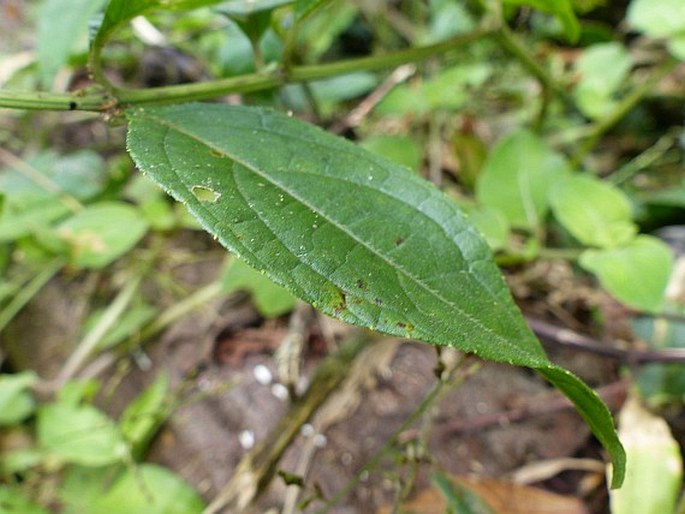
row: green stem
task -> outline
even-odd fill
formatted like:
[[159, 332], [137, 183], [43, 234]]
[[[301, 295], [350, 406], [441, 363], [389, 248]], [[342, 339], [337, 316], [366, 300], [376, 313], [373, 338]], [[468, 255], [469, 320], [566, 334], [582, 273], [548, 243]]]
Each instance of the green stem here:
[[111, 104], [111, 97], [104, 93], [82, 95], [78, 93], [56, 93], [27, 91], [16, 91], [0, 90], [0, 108], [5, 108], [31, 110], [72, 111], [102, 111], [107, 109]]
[[19, 291], [5, 308], [0, 311], [0, 333], [9, 323], [21, 310], [40, 290], [48, 281], [54, 277], [64, 264], [63, 258], [56, 258], [45, 266], [43, 270], [37, 275]]
[[503, 21], [500, 28], [493, 36], [501, 46], [516, 58], [527, 71], [539, 81], [543, 88], [556, 94], [568, 104], [573, 105], [573, 101], [565, 88], [555, 81], [530, 53], [525, 46], [521, 44], [509, 27]]
[[[452, 38], [436, 44], [402, 50], [382, 55], [345, 60], [333, 63], [292, 67], [288, 70], [278, 69], [205, 82], [141, 89], [114, 88], [111, 93], [120, 105], [148, 105], [213, 99], [227, 94], [254, 92], [269, 89], [292, 82], [307, 82], [355, 72], [389, 69], [407, 63], [419, 62], [433, 56], [446, 54], [460, 47], [489, 35], [492, 31], [484, 30], [477, 30], [470, 33]], [[112, 108], [111, 97], [108, 93], [84, 95], [61, 93], [23, 92], [0, 91], [0, 107], [34, 110], [70, 110], [105, 111]]]

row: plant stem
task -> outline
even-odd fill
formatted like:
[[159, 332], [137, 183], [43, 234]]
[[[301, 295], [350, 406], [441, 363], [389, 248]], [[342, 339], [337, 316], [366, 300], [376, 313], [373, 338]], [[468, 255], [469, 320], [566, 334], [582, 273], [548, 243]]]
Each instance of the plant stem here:
[[29, 282], [23, 286], [6, 307], [0, 311], [0, 333], [9, 323], [33, 297], [50, 279], [54, 277], [64, 264], [63, 258], [56, 258], [45, 266], [42, 271]]
[[82, 366], [95, 350], [100, 342], [107, 333], [121, 317], [133, 298], [139, 287], [143, 275], [142, 273], [137, 275], [126, 284], [106, 310], [96, 325], [84, 337], [71, 355], [58, 375], [56, 382], [58, 387], [62, 386], [75, 375]]
[[111, 97], [104, 93], [91, 94], [69, 93], [57, 93], [28, 91], [16, 91], [0, 90], [0, 108], [4, 108], [32, 110], [69, 111], [101, 111], [106, 110], [111, 104]]
[[[293, 82], [307, 82], [355, 72], [368, 71], [376, 71], [393, 68], [403, 64], [419, 62], [436, 55], [443, 55], [491, 34], [490, 30], [477, 30], [470, 33], [452, 38], [436, 44], [402, 50], [382, 55], [345, 60], [332, 63], [292, 67], [288, 69], [279, 68], [250, 74], [198, 83], [139, 89], [114, 88], [111, 93], [118, 104], [127, 106], [160, 104], [211, 99], [233, 93], [245, 93], [265, 90]], [[0, 90], [0, 107], [33, 110], [62, 110], [105, 111], [112, 108], [112, 97], [108, 93], [88, 94], [84, 95], [64, 93], [20, 92]]]
[[573, 105], [573, 101], [567, 91], [549, 75], [549, 74], [535, 59], [528, 50], [515, 36], [509, 27], [503, 22], [494, 36], [498, 43], [518, 60], [525, 69], [539, 81], [543, 88], [556, 94], [568, 104]]

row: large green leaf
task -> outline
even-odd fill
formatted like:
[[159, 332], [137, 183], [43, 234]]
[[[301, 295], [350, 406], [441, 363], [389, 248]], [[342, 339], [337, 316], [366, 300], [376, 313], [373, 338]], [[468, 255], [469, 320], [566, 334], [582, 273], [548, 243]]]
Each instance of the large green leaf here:
[[489, 359], [534, 368], [569, 395], [586, 417], [592, 417], [594, 430], [612, 455], [617, 471], [614, 484], [620, 484], [624, 466], [622, 450], [609, 413], [597, 396], [574, 376], [550, 363], [514, 304], [486, 242], [468, 222], [455, 203], [425, 181], [398, 166], [352, 144], [285, 115], [260, 109], [222, 105], [187, 104], [158, 108], [133, 108], [126, 111], [129, 119], [128, 149], [139, 167], [192, 211], [210, 233], [256, 268], [324, 312], [351, 323], [391, 334], [459, 348]]

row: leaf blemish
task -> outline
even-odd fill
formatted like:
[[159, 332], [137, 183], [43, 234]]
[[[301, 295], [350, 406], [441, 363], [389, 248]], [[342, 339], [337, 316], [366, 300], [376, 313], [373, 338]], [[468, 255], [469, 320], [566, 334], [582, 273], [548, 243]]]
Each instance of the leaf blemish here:
[[194, 185], [191, 189], [192, 194], [201, 202], [214, 203], [218, 201], [221, 196], [221, 194], [208, 187], [199, 185]]
[[402, 245], [404, 243], [405, 239], [402, 237], [400, 237], [398, 236], [395, 241], [395, 245], [398, 246]]

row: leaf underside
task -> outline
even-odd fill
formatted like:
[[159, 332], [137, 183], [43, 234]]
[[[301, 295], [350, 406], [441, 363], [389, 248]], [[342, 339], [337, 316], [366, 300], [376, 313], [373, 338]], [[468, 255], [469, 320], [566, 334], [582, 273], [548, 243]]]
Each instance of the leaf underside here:
[[129, 109], [128, 149], [139, 168], [186, 206], [225, 247], [319, 310], [350, 323], [394, 335], [422, 340], [433, 344], [453, 346], [491, 360], [535, 368], [573, 400], [585, 418], [592, 417], [591, 425], [614, 459], [614, 486], [621, 482], [622, 453], [609, 412], [599, 398], [575, 376], [550, 363], [519, 312], [483, 238], [476, 231], [453, 202], [428, 183], [399, 166], [312, 126], [269, 110], [222, 105], [186, 104], [167, 107]]

